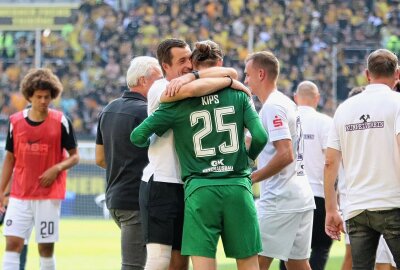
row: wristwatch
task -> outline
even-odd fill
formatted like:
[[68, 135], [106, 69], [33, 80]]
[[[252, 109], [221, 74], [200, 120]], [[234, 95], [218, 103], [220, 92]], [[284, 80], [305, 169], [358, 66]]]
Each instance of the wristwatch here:
[[195, 77], [195, 79], [199, 79], [199, 77], [200, 79], [199, 72], [195, 70], [193, 71], [192, 72], [192, 73]]

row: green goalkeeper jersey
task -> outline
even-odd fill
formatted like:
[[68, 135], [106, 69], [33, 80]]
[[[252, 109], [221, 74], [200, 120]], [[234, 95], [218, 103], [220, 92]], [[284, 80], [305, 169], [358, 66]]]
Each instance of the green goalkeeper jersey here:
[[[267, 135], [249, 97], [243, 92], [225, 88], [225, 89], [210, 95], [169, 103], [164, 103], [132, 132], [131, 141], [137, 145], [142, 146], [148, 144], [148, 138], [154, 133], [160, 136], [169, 129], [173, 130], [176, 151], [180, 161], [182, 180], [186, 181], [193, 178], [239, 178], [248, 176], [250, 172], [248, 157], [254, 160], [267, 142]], [[252, 142], [247, 154], [245, 144], [245, 127], [252, 134]]]

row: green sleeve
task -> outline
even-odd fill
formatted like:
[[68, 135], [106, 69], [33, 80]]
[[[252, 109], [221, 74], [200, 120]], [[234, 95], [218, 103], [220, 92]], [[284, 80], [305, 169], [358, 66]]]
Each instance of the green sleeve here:
[[130, 135], [130, 139], [132, 143], [139, 147], [147, 147], [150, 143], [150, 138], [154, 133], [158, 136], [162, 135], [168, 130], [172, 127], [174, 118], [174, 112], [176, 111], [174, 108], [175, 103], [164, 103], [166, 104], [161, 104], [159, 108], [147, 118], [138, 126], [132, 131]]
[[145, 147], [149, 146], [150, 142], [150, 136], [154, 133], [151, 129], [149, 125], [146, 123], [147, 119], [144, 121], [137, 127], [132, 131], [130, 135], [130, 139], [131, 143], [139, 147]]
[[248, 129], [252, 137], [251, 143], [249, 148], [248, 155], [252, 160], [255, 160], [259, 154], [268, 142], [268, 137], [267, 133], [262, 125], [260, 119], [254, 119], [248, 124]]
[[245, 126], [249, 131], [252, 137], [251, 143], [248, 152], [248, 156], [253, 160], [255, 160], [264, 147], [268, 141], [268, 135], [262, 124], [260, 119], [255, 109], [253, 104], [251, 103], [249, 98], [247, 98], [247, 103], [245, 108], [244, 117]]

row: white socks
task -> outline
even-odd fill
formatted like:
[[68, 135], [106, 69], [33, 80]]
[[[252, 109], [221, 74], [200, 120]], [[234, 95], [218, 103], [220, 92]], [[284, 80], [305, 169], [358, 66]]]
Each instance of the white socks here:
[[[20, 266], [20, 253], [6, 251], [3, 256], [3, 270], [19, 270]], [[43, 270], [55, 270], [55, 260], [54, 256], [49, 258], [45, 257], [40, 257], [40, 269]]]
[[147, 259], [146, 263], [145, 270], [167, 270], [169, 266], [171, 257], [172, 246], [165, 245], [159, 244], [148, 244], [146, 245], [147, 251]]
[[3, 256], [3, 270], [19, 270], [20, 264], [20, 253], [14, 252], [6, 251]]
[[55, 258], [54, 256], [52, 257], [40, 257], [40, 270], [55, 270]]

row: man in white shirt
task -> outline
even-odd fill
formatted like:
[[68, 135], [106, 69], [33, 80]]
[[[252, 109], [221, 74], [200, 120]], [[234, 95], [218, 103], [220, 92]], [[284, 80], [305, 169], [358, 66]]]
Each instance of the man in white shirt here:
[[332, 243], [332, 239], [325, 234], [325, 205], [323, 183], [323, 176], [325, 153], [328, 135], [332, 124], [332, 118], [322, 113], [316, 111], [320, 98], [320, 94], [317, 86], [312, 81], [303, 81], [298, 86], [294, 98], [295, 101], [298, 106], [298, 111], [300, 116], [304, 141], [304, 163], [307, 177], [314, 195], [316, 207], [314, 211], [313, 227], [311, 249], [310, 265], [313, 270], [324, 270]]
[[369, 84], [363, 92], [347, 100], [337, 108], [334, 118], [334, 123], [329, 136], [326, 155], [324, 178], [325, 183], [326, 217], [325, 231], [332, 239], [340, 239], [340, 234], [343, 229], [343, 222], [338, 210], [336, 194], [334, 186], [341, 160], [343, 160], [345, 178], [344, 183], [346, 194], [346, 203], [343, 214], [350, 239], [350, 243], [352, 251], [353, 269], [373, 269], [380, 235], [383, 235], [391, 251], [397, 265], [400, 265], [400, 134], [400, 95], [392, 90], [399, 78], [398, 60], [396, 55], [384, 48], [371, 53], [368, 58], [366, 74]]
[[[184, 206], [184, 198], [183, 183], [181, 179], [179, 163], [175, 149], [172, 131], [170, 130], [160, 137], [153, 135], [148, 152], [149, 164], [144, 170], [140, 190], [139, 201], [147, 252], [146, 270], [188, 270], [188, 258], [180, 254], [182, 238]], [[161, 102], [175, 101], [192, 96], [201, 96], [225, 87], [228, 80], [223, 76], [230, 76], [236, 79], [237, 73], [231, 68], [218, 67], [192, 72], [191, 51], [187, 43], [178, 39], [166, 39], [159, 44], [157, 51], [157, 57], [165, 78], [154, 82], [147, 95], [149, 115], [156, 110]], [[184, 91], [189, 82], [204, 77], [213, 77], [213, 83], [203, 91]], [[175, 89], [170, 92], [166, 90], [170, 80]], [[218, 82], [215, 78], [222, 78]], [[194, 88], [204, 90], [200, 87]]]
[[264, 105], [259, 113], [263, 124], [269, 134], [270, 140], [259, 156], [257, 170], [252, 175], [253, 183], [260, 182], [260, 199], [258, 205], [258, 211], [263, 250], [259, 255], [260, 269], [268, 269], [274, 258], [284, 260], [287, 268], [291, 270], [311, 270], [308, 261], [310, 253], [313, 213], [315, 206], [312, 191], [304, 172], [303, 155], [303, 141], [300, 120], [297, 110], [296, 104], [278, 90], [276, 85], [279, 73], [279, 61], [272, 53], [263, 51], [252, 54], [247, 57], [245, 71], [246, 77], [245, 82]]

